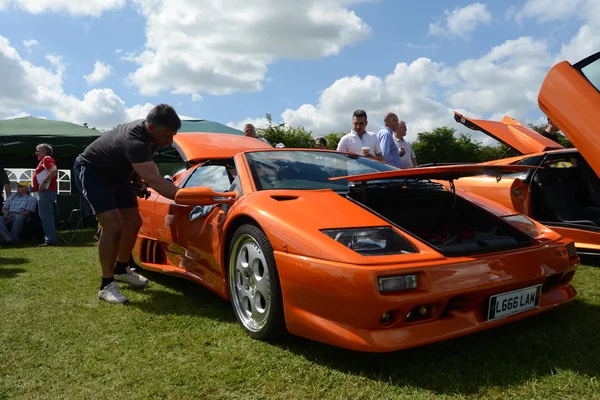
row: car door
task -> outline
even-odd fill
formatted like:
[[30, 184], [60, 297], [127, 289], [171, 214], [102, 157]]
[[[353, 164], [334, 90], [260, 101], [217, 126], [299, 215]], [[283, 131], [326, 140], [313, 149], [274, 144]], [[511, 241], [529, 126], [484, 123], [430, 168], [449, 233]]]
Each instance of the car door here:
[[[198, 206], [181, 205], [161, 196], [157, 199], [155, 214], [160, 215], [163, 219], [157, 230], [157, 238], [165, 245], [170, 264], [178, 267], [187, 273], [192, 274], [211, 286], [220, 286], [222, 282], [222, 274], [218, 260], [219, 248], [219, 232], [226, 213], [226, 207], [220, 205]], [[189, 176], [180, 186], [181, 188], [208, 187], [219, 192], [227, 191], [231, 185], [233, 178], [231, 165], [208, 162], [195, 168]]]

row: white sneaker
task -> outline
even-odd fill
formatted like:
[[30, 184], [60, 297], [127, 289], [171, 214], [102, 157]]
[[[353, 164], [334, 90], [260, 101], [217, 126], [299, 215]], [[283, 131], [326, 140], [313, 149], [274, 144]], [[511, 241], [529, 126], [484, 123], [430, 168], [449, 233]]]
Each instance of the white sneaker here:
[[144, 277], [140, 275], [135, 272], [128, 266], [125, 274], [114, 274], [114, 280], [127, 283], [135, 287], [144, 287], [148, 284], [148, 280]]
[[112, 304], [121, 304], [127, 302], [128, 300], [119, 290], [117, 286], [115, 280], [98, 292], [98, 298]]

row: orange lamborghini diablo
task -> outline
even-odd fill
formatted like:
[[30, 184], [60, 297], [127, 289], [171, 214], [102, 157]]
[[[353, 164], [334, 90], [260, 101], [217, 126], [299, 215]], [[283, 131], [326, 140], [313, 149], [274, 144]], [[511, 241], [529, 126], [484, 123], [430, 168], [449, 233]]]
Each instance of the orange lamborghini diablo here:
[[454, 182], [457, 178], [493, 173], [524, 173], [531, 166], [473, 165], [401, 170], [365, 157], [337, 152], [308, 149], [273, 149], [257, 139], [222, 134], [184, 133], [176, 135], [173, 147], [187, 166], [173, 177], [180, 189], [174, 202], [154, 193], [149, 198], [139, 201], [143, 222], [134, 251], [134, 261], [143, 268], [191, 279], [230, 301], [238, 321], [252, 338], [272, 341], [285, 332], [348, 349], [377, 352], [392, 351], [457, 337], [506, 324], [552, 309], [573, 299], [577, 293], [571, 283], [580, 260], [572, 242], [521, 214], [473, 194], [451, 192], [432, 180]]
[[483, 132], [519, 152], [520, 156], [484, 163], [488, 165], [501, 164], [537, 166], [541, 168], [518, 173], [503, 174], [499, 180], [496, 176], [467, 177], [456, 182], [454, 187], [488, 198], [537, 220], [566, 237], [573, 239], [580, 254], [600, 255], [600, 158], [600, 131], [597, 120], [600, 110], [600, 52], [572, 65], [565, 61], [554, 66], [545, 78], [538, 97], [540, 108], [575, 145], [577, 149], [567, 149], [506, 116], [501, 122], [471, 119], [455, 112], [455, 120], [472, 129]]

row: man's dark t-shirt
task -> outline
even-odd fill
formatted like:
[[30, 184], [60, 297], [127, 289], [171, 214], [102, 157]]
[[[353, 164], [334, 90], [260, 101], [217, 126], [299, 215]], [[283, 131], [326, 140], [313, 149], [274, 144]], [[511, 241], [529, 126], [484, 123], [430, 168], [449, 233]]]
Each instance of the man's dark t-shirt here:
[[120, 125], [113, 129], [104, 133], [87, 147], [77, 158], [77, 162], [91, 167], [97, 170], [114, 181], [118, 181], [127, 182], [133, 171], [132, 163], [139, 163], [152, 161], [153, 149], [150, 136], [146, 129], [145, 120], [141, 119], [129, 123]]
[[559, 139], [558, 134], [554, 133], [550, 133], [546, 131], [542, 131], [541, 135], [542, 134], [545, 137], [556, 142], [557, 143], [559, 143]]

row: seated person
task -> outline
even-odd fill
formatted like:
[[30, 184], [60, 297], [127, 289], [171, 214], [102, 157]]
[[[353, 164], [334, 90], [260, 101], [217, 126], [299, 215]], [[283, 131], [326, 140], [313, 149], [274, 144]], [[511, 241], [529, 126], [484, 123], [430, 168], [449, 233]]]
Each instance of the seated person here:
[[29, 182], [19, 182], [17, 185], [17, 192], [10, 195], [6, 202], [3, 204], [2, 215], [0, 218], [0, 238], [10, 245], [16, 243], [23, 227], [30, 214], [36, 211], [37, 202], [35, 198], [29, 194]]

